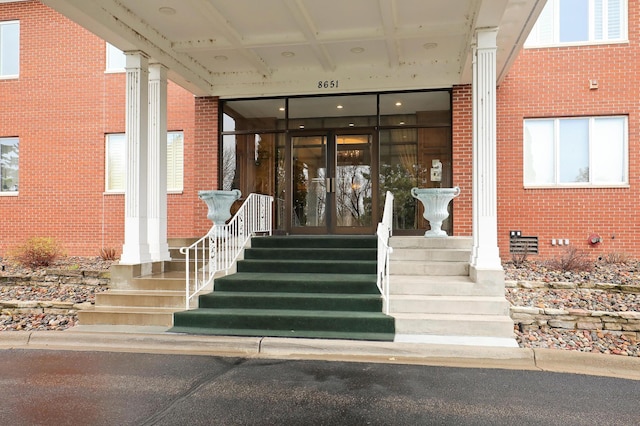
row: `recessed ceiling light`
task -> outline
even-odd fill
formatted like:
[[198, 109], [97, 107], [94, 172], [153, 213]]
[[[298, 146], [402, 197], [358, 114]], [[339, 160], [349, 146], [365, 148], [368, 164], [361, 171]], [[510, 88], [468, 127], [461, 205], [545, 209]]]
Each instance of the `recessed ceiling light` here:
[[399, 101], [395, 103], [395, 106], [402, 106], [402, 102], [399, 102]]
[[167, 15], [174, 15], [176, 14], [176, 10], [174, 8], [168, 7], [161, 7], [157, 10], [161, 13]]
[[435, 48], [439, 45], [438, 44], [433, 42], [429, 42], [424, 44], [423, 43], [423, 48], [428, 50], [431, 49]]
[[355, 47], [350, 49], [350, 50], [352, 53], [356, 53], [356, 54], [364, 52], [365, 49], [361, 47]]
[[224, 61], [228, 60], [228, 57], [224, 55], [218, 55], [214, 56], [214, 59], [218, 61]]
[[404, 125], [406, 123], [404, 121], [400, 121], [399, 123], [400, 125]]
[[353, 127], [356, 125], [353, 123], [349, 123], [349, 127]]
[[304, 125], [300, 125], [299, 127], [300, 129], [304, 129], [305, 126]]
[[344, 107], [341, 105], [337, 105], [337, 109], [341, 109]]
[[280, 111], [285, 111], [285, 108], [284, 107], [280, 107], [279, 110]]
[[280, 54], [284, 57], [288, 57], [287, 58], [295, 56], [295, 53], [290, 51], [285, 51]]

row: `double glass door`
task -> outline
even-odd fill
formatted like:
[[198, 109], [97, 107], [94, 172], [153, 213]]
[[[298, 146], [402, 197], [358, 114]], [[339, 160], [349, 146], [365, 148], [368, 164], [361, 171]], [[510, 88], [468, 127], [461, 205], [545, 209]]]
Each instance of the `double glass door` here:
[[320, 131], [322, 132], [295, 132], [290, 135], [288, 146], [291, 176], [288, 181], [292, 184], [289, 200], [291, 207], [290, 221], [292, 233], [323, 234], [330, 233], [341, 234], [370, 234], [374, 232], [373, 228], [377, 191], [377, 169], [371, 160], [376, 157], [373, 152], [374, 147], [373, 132], [362, 132]]

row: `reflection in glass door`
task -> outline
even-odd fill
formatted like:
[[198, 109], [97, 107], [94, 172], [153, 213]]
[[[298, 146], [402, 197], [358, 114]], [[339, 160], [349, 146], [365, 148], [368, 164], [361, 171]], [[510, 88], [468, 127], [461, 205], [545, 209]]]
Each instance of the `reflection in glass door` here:
[[327, 207], [327, 189], [326, 185], [327, 171], [327, 135], [318, 136], [303, 136], [291, 138], [292, 178], [293, 189], [292, 200], [293, 205], [292, 228], [315, 228], [324, 230], [327, 225], [326, 215]]
[[358, 135], [337, 135], [335, 139], [336, 143], [335, 184], [335, 213], [336, 219], [335, 223], [337, 227], [371, 227], [372, 221], [372, 175], [371, 158], [372, 138], [370, 134]]
[[342, 134], [329, 132], [317, 135], [291, 136], [292, 185], [291, 208], [291, 228], [293, 233], [370, 233], [373, 229], [374, 182], [372, 178], [372, 134]]

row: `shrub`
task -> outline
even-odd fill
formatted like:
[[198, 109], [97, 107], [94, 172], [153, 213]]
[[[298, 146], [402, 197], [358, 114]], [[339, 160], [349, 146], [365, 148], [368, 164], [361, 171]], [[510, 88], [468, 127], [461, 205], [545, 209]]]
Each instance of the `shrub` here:
[[631, 261], [631, 257], [627, 253], [621, 252], [611, 252], [606, 254], [599, 257], [599, 260], [606, 264], [623, 264], [627, 263]]
[[533, 251], [529, 247], [528, 242], [525, 242], [522, 248], [522, 250], [518, 251], [512, 252], [512, 264], [516, 267], [520, 267], [526, 264], [528, 257], [529, 253]]
[[56, 260], [64, 255], [57, 243], [52, 237], [33, 237], [29, 239], [22, 245], [13, 250], [11, 257], [23, 266], [31, 268], [44, 267], [51, 265]]
[[115, 248], [101, 248], [100, 251], [100, 256], [102, 260], [109, 261], [114, 261], [118, 259], [117, 253]]
[[572, 246], [569, 246], [565, 248], [563, 253], [559, 257], [552, 259], [547, 262], [547, 266], [552, 269], [567, 272], [586, 272], [591, 271], [593, 267], [593, 263], [589, 258], [587, 253]]

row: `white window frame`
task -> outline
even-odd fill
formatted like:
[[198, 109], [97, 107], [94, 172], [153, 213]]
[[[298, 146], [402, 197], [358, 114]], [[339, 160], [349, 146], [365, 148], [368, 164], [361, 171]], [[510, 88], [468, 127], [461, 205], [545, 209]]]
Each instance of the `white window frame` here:
[[106, 47], [105, 51], [106, 57], [106, 68], [105, 73], [121, 73], [125, 72], [126, 61], [126, 57], [123, 51], [114, 46], [106, 41]]
[[[600, 0], [603, 2], [602, 23], [603, 39], [600, 40], [596, 39], [595, 30], [595, 0], [584, 0], [588, 5], [588, 40], [569, 42], [562, 42], [559, 40], [560, 34], [560, 0], [548, 0], [546, 5], [539, 17], [524, 45], [525, 48], [555, 47], [562, 46], [575, 46], [605, 44], [628, 43], [628, 0], [621, 0], [620, 33], [620, 38], [609, 38], [607, 25], [608, 23], [608, 4], [609, 0]], [[551, 27], [552, 36], [550, 40], [539, 41], [540, 32], [545, 24]]]
[[[114, 133], [105, 135], [105, 193], [116, 194], [121, 194], [125, 192], [126, 154], [126, 137], [124, 133]], [[174, 152], [167, 149], [167, 193], [182, 193], [183, 189], [184, 175], [184, 131], [169, 131], [167, 134], [167, 144], [169, 147], [169, 141], [175, 142], [178, 135], [180, 136], [180, 144], [172, 144]], [[115, 167], [113, 172], [122, 176], [116, 176], [118, 182], [123, 182], [116, 188], [110, 187], [110, 175]], [[117, 160], [119, 164], [112, 164], [110, 160], [110, 152], [114, 149], [118, 149], [118, 152], [111, 153]], [[123, 145], [113, 149], [111, 145], [116, 141]]]
[[[19, 146], [20, 142], [18, 137], [4, 137], [0, 139], [0, 145], [6, 145], [2, 142], [8, 141], [14, 143], [18, 146], [18, 157], [17, 161], [18, 171], [17, 170], [18, 178], [18, 183], [16, 189], [7, 188], [5, 191], [2, 184], [2, 180], [0, 179], [0, 196], [17, 196], [19, 189]], [[2, 170], [3, 164], [2, 158], [0, 156], [0, 178], [3, 176]], [[2, 151], [0, 148], [0, 153]]]
[[[183, 191], [184, 175], [184, 131], [169, 131], [167, 134], [167, 192], [174, 193], [180, 193]], [[180, 144], [176, 144], [176, 143], [179, 139]], [[171, 141], [171, 145], [168, 143]]]
[[[523, 123], [523, 183], [525, 188], [533, 189], [544, 188], [610, 188], [629, 187], [629, 143], [628, 116], [624, 115], [609, 116], [571, 117], [525, 119]], [[623, 127], [622, 154], [623, 160], [622, 171], [622, 181], [618, 182], [593, 182], [594, 170], [594, 165], [597, 160], [593, 154], [595, 141], [594, 140], [594, 121], [600, 119], [611, 119], [615, 118], [623, 120]], [[588, 132], [589, 182], [560, 182], [561, 171], [560, 156], [560, 127], [559, 123], [564, 120], [576, 120], [574, 119], [588, 120]], [[527, 166], [527, 122], [533, 122], [540, 121], [553, 122], [553, 160], [553, 171], [554, 177], [552, 183], [527, 182], [527, 174], [526, 170]]]
[[[105, 135], [105, 193], [125, 193], [126, 165], [126, 135], [123, 133], [115, 133]], [[122, 182], [122, 187], [118, 186], [114, 188], [110, 185], [111, 181], [110, 177], [112, 173], [116, 174], [115, 179]], [[118, 164], [114, 164], [110, 159], [112, 156], [118, 159]], [[116, 148], [112, 147], [116, 142], [120, 145]], [[117, 150], [116, 152], [111, 152]]]
[[[15, 79], [19, 77], [20, 67], [20, 21], [14, 20], [12, 21], [0, 21], [0, 79]], [[3, 63], [5, 55], [5, 49], [10, 49], [8, 48], [15, 49], [17, 56], [17, 64], [13, 64], [17, 67], [17, 72], [12, 74], [6, 73], [6, 75], [4, 69], [5, 67]], [[5, 42], [3, 36], [7, 28], [14, 25], [17, 26], [18, 36], [17, 45], [13, 45], [7, 46], [8, 42]]]

